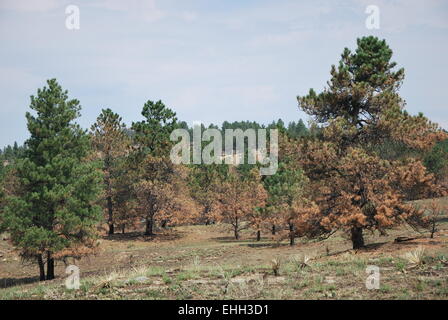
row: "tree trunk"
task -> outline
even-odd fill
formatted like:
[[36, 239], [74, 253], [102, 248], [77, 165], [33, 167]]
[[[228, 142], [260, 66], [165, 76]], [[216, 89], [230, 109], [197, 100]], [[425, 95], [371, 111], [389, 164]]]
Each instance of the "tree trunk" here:
[[209, 206], [205, 206], [205, 208], [203, 212], [204, 212], [205, 220], [205, 224], [206, 226], [210, 225], [210, 220], [208, 216], [209, 210], [210, 212]]
[[293, 246], [295, 243], [294, 226], [292, 223], [289, 223], [289, 234], [290, 242], [290, 246]]
[[261, 232], [259, 229], [257, 232], [257, 241], [260, 241], [261, 239]]
[[357, 249], [361, 248], [365, 246], [364, 244], [363, 233], [363, 229], [359, 227], [353, 227], [351, 230], [351, 238], [353, 246], [353, 249]]
[[108, 220], [109, 230], [108, 234], [110, 235], [114, 234], [114, 230], [113, 215], [113, 210], [112, 197], [110, 196], [107, 197], [108, 216]]
[[234, 229], [234, 236], [236, 240], [239, 240], [239, 233], [236, 227]]
[[47, 255], [47, 271], [46, 280], [52, 280], [55, 278], [54, 273], [54, 260], [52, 257], [50, 252], [48, 252]]
[[436, 231], [436, 223], [434, 220], [432, 223], [431, 233], [430, 238], [433, 239], [434, 237], [434, 235]]
[[274, 225], [272, 225], [272, 235], [275, 235], [276, 233], [276, 226]]
[[150, 236], [154, 235], [153, 234], [153, 230], [154, 220], [152, 215], [151, 215], [147, 218], [146, 225], [145, 235]]
[[123, 223], [122, 228], [122, 234], [126, 233], [125, 232], [125, 226]]
[[37, 259], [39, 267], [40, 275], [40, 281], [44, 281], [46, 280], [45, 273], [45, 266], [42, 257], [41, 253], [40, 255], [38, 255]]
[[234, 230], [234, 235], [236, 240], [240, 239], [239, 238], [239, 231], [238, 218], [235, 219]]
[[107, 153], [104, 164], [104, 169], [105, 173], [106, 173], [104, 177], [107, 190], [107, 199], [108, 221], [109, 229], [108, 234], [110, 235], [114, 234], [113, 212], [112, 192], [111, 179], [111, 174], [110, 170], [111, 166], [111, 159], [110, 152], [107, 152]]

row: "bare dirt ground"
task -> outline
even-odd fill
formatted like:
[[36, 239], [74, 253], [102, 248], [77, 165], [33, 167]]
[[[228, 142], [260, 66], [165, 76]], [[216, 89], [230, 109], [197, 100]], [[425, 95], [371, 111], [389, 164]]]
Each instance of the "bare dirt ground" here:
[[[241, 240], [234, 240], [226, 225], [196, 226], [184, 226], [158, 232], [155, 237], [144, 237], [139, 232], [123, 235], [119, 234], [101, 239], [100, 250], [96, 255], [77, 261], [67, 260], [67, 264], [76, 264], [81, 270], [81, 290], [69, 290], [64, 287], [66, 265], [59, 261], [56, 267], [57, 280], [41, 283], [37, 281], [38, 270], [36, 265], [21, 262], [19, 256], [6, 241], [0, 238], [0, 299], [448, 299], [448, 219], [441, 220], [441, 229], [433, 240], [428, 238], [428, 233], [420, 234], [407, 227], [390, 230], [387, 236], [365, 233], [367, 248], [357, 251], [351, 250], [351, 243], [344, 234], [338, 233], [323, 242], [300, 239], [292, 248], [285, 242], [276, 242], [268, 232], [260, 242], [255, 241], [253, 232], [245, 231]], [[366, 269], [370, 264], [380, 267], [380, 289], [367, 290], [365, 283], [368, 276]], [[415, 240], [397, 243], [393, 240], [400, 236], [416, 237]], [[279, 275], [274, 275], [273, 260], [278, 261]]]

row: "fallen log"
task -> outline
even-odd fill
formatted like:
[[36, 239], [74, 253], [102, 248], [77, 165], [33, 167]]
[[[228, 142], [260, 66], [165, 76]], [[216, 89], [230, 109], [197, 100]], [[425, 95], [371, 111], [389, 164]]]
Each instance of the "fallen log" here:
[[409, 241], [411, 241], [417, 239], [416, 237], [411, 238], [409, 237], [398, 237], [393, 241], [396, 243], [404, 242]]

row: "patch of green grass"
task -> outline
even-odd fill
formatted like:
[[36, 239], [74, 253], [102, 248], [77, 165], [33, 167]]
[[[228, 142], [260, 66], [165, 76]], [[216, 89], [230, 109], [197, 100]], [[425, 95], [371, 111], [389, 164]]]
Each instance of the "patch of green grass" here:
[[44, 297], [49, 288], [47, 286], [40, 284], [39, 284], [30, 291], [30, 294], [34, 296], [43, 297]]
[[389, 293], [393, 290], [392, 289], [389, 285], [385, 284], [386, 285], [382, 285], [380, 288], [380, 291], [383, 293]]
[[104, 295], [108, 295], [110, 292], [111, 291], [110, 288], [104, 287], [100, 288], [97, 291], [98, 294]]
[[444, 297], [448, 297], [448, 286], [443, 286], [445, 287], [438, 288], [435, 293], [437, 295]]
[[397, 271], [402, 272], [404, 273], [406, 269], [407, 265], [407, 263], [403, 260], [402, 259], [398, 260], [395, 264], [395, 267]]
[[195, 279], [199, 277], [199, 274], [190, 270], [186, 270], [186, 271], [181, 272], [176, 275], [176, 280], [180, 281], [184, 281], [192, 279]]
[[442, 281], [438, 279], [429, 279], [425, 281], [427, 282], [426, 283], [431, 286], [436, 288], [441, 286], [442, 285]]
[[256, 271], [257, 269], [256, 267], [252, 266], [244, 266], [239, 269], [239, 270], [241, 273], [242, 274], [248, 273], [252, 273]]
[[418, 280], [417, 284], [415, 285], [415, 289], [419, 292], [421, 292], [425, 290], [427, 286], [425, 282], [421, 280]]
[[399, 293], [398, 299], [403, 300], [409, 300], [411, 298], [410, 291], [409, 293], [408, 289], [404, 288], [403, 290], [402, 288], [400, 295]]
[[90, 279], [86, 280], [82, 279], [80, 282], [80, 290], [84, 293], [86, 293], [92, 288], [93, 284], [93, 283]]
[[333, 267], [337, 267], [345, 265], [347, 262], [335, 260], [330, 260], [326, 262], [321, 264], [322, 266]]
[[165, 284], [171, 284], [173, 281], [168, 275], [164, 274], [163, 273], [162, 280]]
[[320, 293], [328, 291], [332, 291], [336, 290], [336, 286], [333, 284], [325, 285], [327, 284], [318, 284], [310, 289], [310, 291], [314, 292], [318, 292]]
[[355, 267], [360, 270], [365, 270], [367, 266], [367, 264], [366, 260], [360, 259], [356, 260], [354, 262]]
[[184, 287], [180, 284], [176, 283], [176, 284], [171, 285], [168, 289], [170, 293], [174, 294], [177, 300], [185, 300], [190, 299], [193, 297], [189, 289], [185, 287]]
[[351, 273], [347, 270], [341, 267], [337, 267], [335, 271], [336, 276], [344, 276], [349, 274]]
[[294, 290], [298, 290], [303, 289], [309, 286], [310, 284], [311, 283], [307, 280], [301, 280], [303, 281], [298, 281], [293, 283], [292, 286], [292, 287]]
[[153, 300], [157, 300], [166, 299], [165, 295], [161, 292], [162, 291], [152, 289], [149, 289], [145, 291], [145, 298]]
[[392, 263], [393, 263], [394, 259], [391, 257], [380, 257], [377, 261], [376, 263], [379, 265], [388, 265]]
[[307, 290], [304, 291], [304, 296], [308, 298], [314, 299], [323, 298], [332, 298], [336, 296], [336, 286], [333, 284], [315, 283], [310, 285]]
[[156, 266], [153, 266], [149, 267], [145, 275], [149, 277], [154, 276], [163, 276], [165, 273], [165, 269], [162, 267]]
[[437, 260], [442, 261], [448, 261], [448, 256], [444, 254], [438, 254], [436, 257]]
[[7, 300], [20, 299], [26, 297], [26, 292], [24, 291], [19, 287], [14, 287], [16, 288], [11, 288], [0, 290], [0, 300]]
[[134, 279], [130, 279], [126, 281], [125, 284], [129, 286], [138, 284], [139, 282]]
[[0, 290], [0, 300], [15, 300], [35, 298], [40, 299], [44, 299], [47, 293], [55, 288], [54, 285], [42, 284], [38, 283], [35, 287], [30, 288], [18, 287], [9, 288]]

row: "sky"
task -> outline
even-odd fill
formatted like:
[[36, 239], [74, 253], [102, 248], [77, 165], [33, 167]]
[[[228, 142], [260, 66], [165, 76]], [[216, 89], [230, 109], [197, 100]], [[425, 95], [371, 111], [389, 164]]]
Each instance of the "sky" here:
[[[287, 122], [308, 118], [297, 106], [297, 96], [306, 94], [311, 87], [319, 92], [325, 87], [332, 64], [337, 64], [344, 47], [355, 49], [358, 36], [374, 35], [386, 40], [394, 52], [393, 60], [405, 69], [406, 77], [400, 92], [411, 114], [421, 113], [448, 129], [447, 94], [446, 81], [448, 69], [448, 0], [315, 0], [311, 1], [273, 0], [0, 0], [0, 147], [15, 142], [23, 143], [28, 137], [25, 114], [29, 109], [30, 97], [46, 84], [46, 79], [55, 78], [69, 93], [69, 97], [80, 100], [83, 115], [77, 120], [85, 129], [89, 128], [103, 108], [110, 108], [121, 115], [128, 125], [142, 119], [141, 110], [147, 100], [161, 100], [184, 121], [221, 124], [224, 120], [231, 121], [249, 120], [267, 123], [280, 118]], [[374, 4], [379, 10], [379, 29], [368, 29], [366, 7]], [[70, 4], [79, 7], [79, 29], [66, 28], [66, 20], [73, 16], [65, 10]]]

